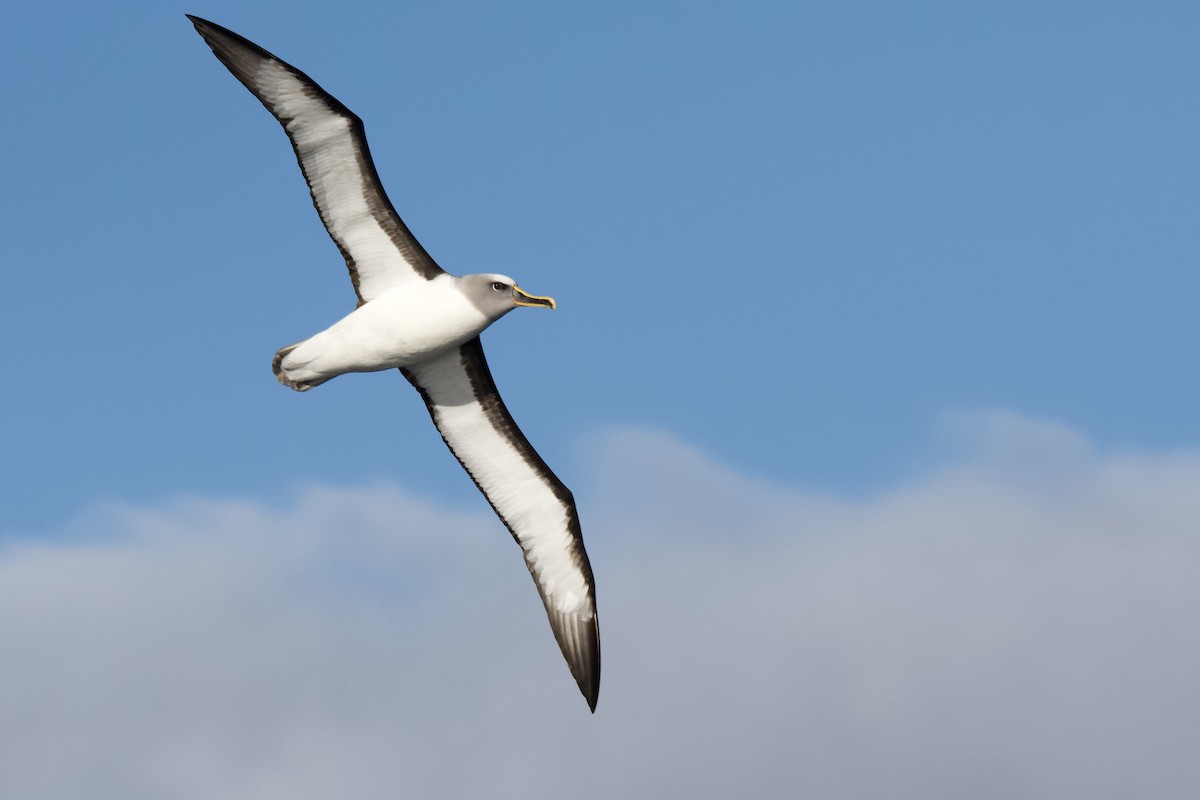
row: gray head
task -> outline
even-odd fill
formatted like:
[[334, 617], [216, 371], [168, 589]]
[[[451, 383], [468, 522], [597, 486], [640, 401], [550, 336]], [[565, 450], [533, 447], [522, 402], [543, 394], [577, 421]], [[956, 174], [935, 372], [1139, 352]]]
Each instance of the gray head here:
[[472, 274], [455, 278], [459, 289], [490, 319], [495, 320], [519, 306], [540, 307], [554, 309], [556, 305], [553, 298], [533, 296], [520, 289], [510, 277], [498, 274]]

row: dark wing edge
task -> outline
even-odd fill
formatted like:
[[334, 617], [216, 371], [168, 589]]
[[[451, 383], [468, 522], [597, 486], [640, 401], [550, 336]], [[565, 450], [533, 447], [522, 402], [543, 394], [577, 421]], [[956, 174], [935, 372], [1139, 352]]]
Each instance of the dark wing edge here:
[[316, 171], [308, 162], [315, 156], [299, 140], [291, 124], [296, 120], [278, 103], [272, 102], [255, 76], [258, 67], [268, 64], [295, 79], [302, 88], [304, 98], [322, 107], [327, 114], [345, 120], [356, 167], [361, 177], [362, 197], [375, 223], [413, 271], [428, 281], [444, 272], [429, 255], [401, 219], [384, 190], [369, 150], [362, 120], [305, 74], [239, 34], [204, 19], [188, 14], [188, 18], [216, 56], [283, 126], [295, 153], [299, 167], [308, 185], [313, 203], [326, 229], [345, 260], [360, 304], [364, 301], [356, 255], [348, 238], [338, 225], [329, 206], [333, 198], [317, 181]]
[[[412, 368], [402, 368], [401, 372], [420, 394], [443, 440], [526, 554], [526, 561], [545, 608], [555, 638], [578, 686], [593, 713], [598, 699], [601, 668], [601, 658], [594, 578], [583, 540], [577, 511], [572, 493], [551, 470], [522, 433], [501, 399], [486, 361], [480, 339], [476, 337], [448, 354]], [[540, 479], [566, 511], [569, 558], [582, 575], [588, 589], [586, 616], [561, 612], [547, 591], [526, 550], [527, 532], [513, 525], [503, 505], [491, 495], [477, 459], [460, 443], [455, 443], [455, 431], [450, 429], [443, 407], [449, 404], [459, 405], [466, 400], [467, 391], [494, 431]], [[461, 385], [451, 391], [438, 390], [435, 386], [456, 379]]]

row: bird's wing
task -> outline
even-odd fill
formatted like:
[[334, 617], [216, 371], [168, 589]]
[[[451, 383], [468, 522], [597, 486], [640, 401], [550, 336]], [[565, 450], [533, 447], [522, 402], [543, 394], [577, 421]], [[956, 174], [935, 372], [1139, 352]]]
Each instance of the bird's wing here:
[[361, 119], [316, 84], [311, 78], [240, 35], [208, 21], [189, 15], [190, 20], [220, 60], [263, 104], [284, 126], [321, 219], [345, 260], [361, 304], [406, 281], [432, 279], [443, 272], [413, 236], [394, 209], [381, 184], [369, 151]]
[[571, 492], [551, 471], [518, 428], [499, 395], [487, 365], [479, 337], [462, 346], [402, 371], [422, 396], [441, 435], [520, 546], [547, 611], [551, 627], [579, 687], [594, 712], [599, 687], [600, 649], [593, 577]]

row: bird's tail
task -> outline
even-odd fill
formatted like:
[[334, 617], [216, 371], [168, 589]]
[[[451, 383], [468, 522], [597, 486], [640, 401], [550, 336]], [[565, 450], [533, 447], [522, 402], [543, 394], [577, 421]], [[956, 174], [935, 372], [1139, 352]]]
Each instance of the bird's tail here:
[[330, 377], [323, 377], [312, 379], [296, 380], [289, 376], [289, 369], [285, 362], [290, 353], [305, 342], [299, 342], [279, 349], [273, 359], [272, 368], [275, 375], [281, 384], [299, 392], [304, 392], [327, 381]]

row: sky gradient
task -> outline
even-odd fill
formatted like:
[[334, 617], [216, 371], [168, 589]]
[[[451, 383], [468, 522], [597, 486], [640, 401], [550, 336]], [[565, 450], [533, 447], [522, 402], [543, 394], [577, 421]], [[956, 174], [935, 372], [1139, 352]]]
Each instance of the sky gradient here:
[[[0, 675], [0, 796], [223, 797], [547, 796], [568, 787], [579, 797], [770, 794], [803, 786], [819, 797], [1183, 797], [1197, 782], [1200, 652], [1195, 615], [1200, 554], [1200, 314], [1200, 10], [1191, 4], [713, 3], [495, 4], [462, 1], [435, 4], [279, 3], [50, 2], [11, 9], [1, 35], [6, 273], [0, 316], [8, 378], [0, 408]], [[195, 35], [185, 11], [230, 27], [300, 68], [362, 117], [384, 185], [407, 225], [448, 272], [499, 271], [558, 301], [558, 311], [511, 314], [483, 336], [497, 384], [525, 433], [576, 495], [597, 581], [606, 670], [595, 718], [574, 693], [516, 549], [436, 434], [419, 399], [398, 374], [349, 375], [302, 396], [278, 386], [269, 369], [274, 350], [324, 328], [354, 307], [344, 264], [318, 221], [282, 129]]]

